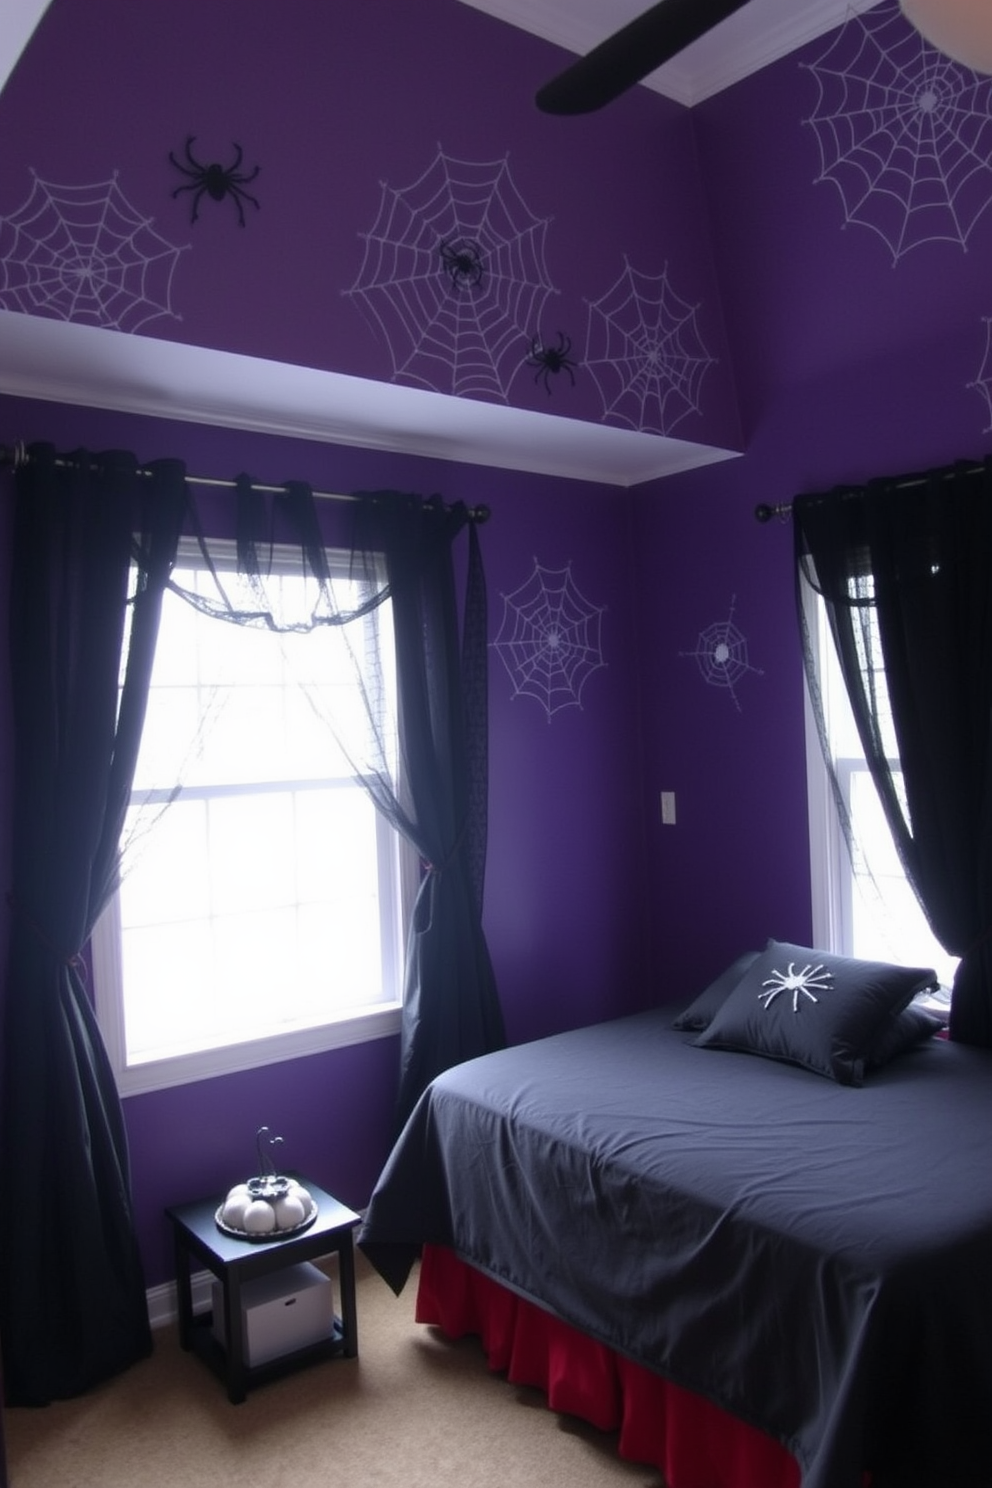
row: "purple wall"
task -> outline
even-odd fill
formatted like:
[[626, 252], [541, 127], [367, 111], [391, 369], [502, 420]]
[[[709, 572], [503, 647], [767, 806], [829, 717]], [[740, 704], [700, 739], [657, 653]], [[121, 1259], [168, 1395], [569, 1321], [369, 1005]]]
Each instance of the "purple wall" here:
[[[29, 165], [50, 182], [93, 181], [118, 168], [122, 188], [182, 251], [172, 286], [182, 322], [159, 316], [143, 331], [388, 381], [393, 363], [349, 296], [385, 183], [412, 183], [442, 149], [463, 161], [508, 160], [518, 191], [547, 228], [548, 299], [540, 330], [582, 341], [588, 308], [629, 261], [652, 274], [668, 269], [678, 294], [700, 308], [700, 334], [717, 361], [705, 374], [701, 407], [676, 432], [736, 444], [735, 369], [744, 457], [628, 493], [585, 484], [13, 400], [0, 405], [5, 435], [183, 456], [195, 473], [309, 479], [324, 489], [389, 484], [492, 506], [483, 537], [495, 641], [505, 602], [540, 567], [567, 569], [585, 604], [601, 611], [602, 660], [574, 705], [553, 713], [515, 688], [496, 648], [491, 658], [491, 821], [486, 923], [511, 1039], [520, 1040], [692, 991], [747, 945], [811, 935], [801, 677], [793, 611], [789, 526], [756, 524], [752, 508], [810, 489], [981, 453], [990, 446], [988, 410], [976, 389], [985, 345], [992, 212], [975, 208], [988, 184], [979, 170], [966, 184], [968, 243], [920, 242], [895, 258], [880, 230], [846, 221], [840, 187], [820, 177], [815, 62], [829, 37], [687, 113], [641, 90], [589, 119], [548, 120], [530, 102], [562, 54], [449, 0], [302, 7], [287, 35], [269, 6], [212, 3], [210, 35], [196, 5], [58, 0], [0, 102], [0, 128], [11, 147], [0, 164], [0, 261], [11, 251], [7, 219], [30, 191]], [[151, 1283], [169, 1274], [162, 1206], [243, 1177], [255, 1128], [263, 1120], [282, 1130], [298, 1163], [352, 1205], [364, 1203], [386, 1149], [394, 1084], [394, 1040], [125, 1102], [142, 1239]], [[231, 203], [205, 202], [194, 227], [167, 156], [192, 131], [213, 160], [236, 138], [259, 164], [259, 209], [240, 230]], [[585, 367], [573, 393], [559, 376], [550, 397], [528, 369], [508, 379], [511, 402], [598, 421], [603, 409]], [[4, 713], [0, 713], [0, 867], [7, 852]], [[711, 665], [728, 622], [741, 638], [732, 670]], [[676, 791], [678, 825], [661, 827], [659, 790]], [[93, 55], [98, 33], [122, 61]]]

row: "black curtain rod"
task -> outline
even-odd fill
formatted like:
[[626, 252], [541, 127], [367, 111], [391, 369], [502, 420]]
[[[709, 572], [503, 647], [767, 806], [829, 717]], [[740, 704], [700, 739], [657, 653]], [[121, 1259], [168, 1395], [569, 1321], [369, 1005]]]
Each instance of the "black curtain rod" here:
[[[914, 488], [934, 478], [947, 479], [963, 475], [973, 475], [981, 473], [988, 468], [984, 462], [960, 463], [952, 466], [942, 467], [927, 473], [894, 479], [890, 484], [897, 490]], [[778, 504], [758, 504], [754, 510], [754, 516], [759, 523], [766, 524], [776, 517], [786, 520], [792, 513], [792, 501]], [[853, 484], [849, 486], [839, 486], [834, 490], [857, 490], [862, 488]]]
[[[12, 445], [0, 445], [0, 468], [9, 467], [15, 470], [30, 462], [30, 451], [22, 440]], [[237, 486], [234, 480], [193, 475], [188, 475], [184, 478], [190, 484], [214, 488], [233, 489]], [[313, 496], [318, 499], [344, 501], [352, 501], [360, 499], [352, 494], [312, 490]], [[491, 514], [490, 508], [483, 504], [467, 508], [471, 520], [480, 523], [486, 522]], [[284, 494], [285, 487], [252, 481], [253, 490], [266, 494]], [[74, 462], [63, 457], [56, 457], [54, 464], [64, 468], [71, 466]], [[139, 473], [144, 474], [150, 473], [143, 467], [139, 467]]]

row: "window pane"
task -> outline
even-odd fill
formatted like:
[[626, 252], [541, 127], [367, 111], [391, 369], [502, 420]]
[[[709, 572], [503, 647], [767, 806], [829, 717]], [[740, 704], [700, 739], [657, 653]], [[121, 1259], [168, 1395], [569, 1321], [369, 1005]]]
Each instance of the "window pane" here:
[[[122, 973], [127, 994], [124, 1005], [128, 1062], [171, 1057], [193, 1048], [211, 1047], [223, 1037], [212, 1016], [209, 993], [213, 982], [212, 950], [208, 925], [202, 922], [171, 923], [166, 939], [154, 928], [132, 929], [122, 939]], [[168, 947], [169, 956], [162, 956], [163, 944]]]
[[[288, 636], [234, 625], [203, 614], [169, 592], [165, 601], [136, 783], [124, 837], [128, 847], [119, 903], [126, 1059], [132, 1065], [318, 1025], [397, 1000], [399, 956], [391, 942], [393, 901], [380, 902], [381, 887], [396, 880], [395, 853], [373, 806], [336, 744], [330, 720], [347, 716], [363, 750], [369, 729], [348, 648], [335, 628]], [[286, 577], [280, 602], [290, 611], [309, 614], [314, 595]], [[391, 643], [388, 614], [351, 628], [363, 652], [378, 625]], [[199, 571], [177, 570], [179, 585], [190, 590], [207, 582]], [[182, 788], [170, 805], [167, 798], [178, 781]], [[391, 655], [383, 673], [392, 682]]]
[[143, 811], [130, 813], [125, 831], [125, 841], [137, 837], [128, 848], [125, 864], [125, 876], [121, 891], [122, 919], [125, 925], [142, 928], [190, 919], [209, 898], [209, 863], [207, 849], [207, 809], [204, 801], [180, 798], [175, 804], [148, 819]]
[[856, 881], [852, 907], [854, 944], [857, 956], [909, 965], [933, 966], [943, 984], [950, 985], [958, 959], [947, 954], [934, 937], [903, 870], [875, 788], [866, 766], [851, 776], [851, 818], [857, 825]]
[[[817, 599], [817, 630], [825, 721], [835, 770], [850, 816], [853, 838], [851, 854], [841, 845], [833, 856], [843, 883], [837, 886], [841, 911], [832, 949], [861, 958], [932, 967], [946, 986], [952, 981], [958, 958], [949, 956], [936, 940], [905, 874], [863, 753], [822, 603]], [[870, 658], [884, 743], [892, 759], [898, 758], [874, 609], [864, 609], [861, 636], [862, 658]], [[901, 772], [893, 771], [893, 782], [905, 806]]]

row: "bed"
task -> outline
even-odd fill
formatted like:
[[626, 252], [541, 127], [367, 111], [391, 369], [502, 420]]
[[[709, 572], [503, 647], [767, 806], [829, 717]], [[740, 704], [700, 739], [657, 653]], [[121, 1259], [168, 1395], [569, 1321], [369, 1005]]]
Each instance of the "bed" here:
[[[486, 1333], [505, 1300], [556, 1328], [617, 1364], [621, 1393], [642, 1391], [663, 1435], [683, 1405], [697, 1423], [721, 1421], [730, 1441], [735, 1424], [770, 1449], [766, 1469], [724, 1467], [716, 1488], [991, 1488], [992, 1475], [992, 1053], [948, 1042], [916, 1001], [932, 972], [850, 961], [774, 941], [741, 959], [687, 1008], [665, 1007], [494, 1053], [448, 1070], [422, 1096], [375, 1187], [358, 1243], [397, 1293], [422, 1255], [420, 1318]], [[706, 1475], [689, 1454], [673, 1467], [669, 1447], [653, 1446], [642, 1409], [633, 1454], [664, 1469], [672, 1488], [694, 1488]]]

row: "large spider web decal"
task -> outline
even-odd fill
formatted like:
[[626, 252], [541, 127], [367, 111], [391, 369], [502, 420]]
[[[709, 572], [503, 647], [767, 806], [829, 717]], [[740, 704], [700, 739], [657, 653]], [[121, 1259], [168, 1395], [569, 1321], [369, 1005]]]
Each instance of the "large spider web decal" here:
[[545, 709], [549, 722], [554, 713], [570, 705], [581, 706], [581, 692], [592, 673], [605, 665], [601, 644], [601, 620], [605, 609], [588, 603], [572, 579], [571, 566], [556, 570], [543, 568], [535, 561], [533, 573], [518, 589], [503, 597], [504, 611], [499, 633], [493, 643], [514, 685], [514, 694], [535, 697]]
[[977, 220], [992, 200], [992, 82], [946, 57], [923, 39], [893, 2], [848, 19], [818, 61], [807, 64], [819, 87], [819, 99], [809, 122], [815, 132], [821, 155], [820, 181], [831, 180], [841, 195], [846, 223], [857, 222], [880, 234], [896, 261], [914, 246], [931, 241], [950, 241], [964, 247]]
[[549, 220], [534, 216], [513, 183], [506, 158], [492, 162], [469, 162], [448, 157], [441, 149], [421, 177], [400, 190], [383, 183], [378, 217], [365, 238], [364, 261], [354, 284], [348, 291], [386, 341], [393, 363], [393, 378], [442, 392], [507, 401], [510, 380], [519, 370], [549, 294], [555, 292], [545, 265], [545, 238]]
[[130, 333], [161, 314], [178, 317], [171, 304], [172, 277], [182, 249], [169, 243], [151, 227], [153, 219], [142, 215], [132, 206], [118, 185], [116, 172], [107, 180], [76, 186], [44, 182], [33, 172], [32, 190], [24, 204], [8, 217], [0, 218], [0, 305], [5, 309], [87, 323]]
[[763, 671], [749, 663], [747, 641], [734, 622], [736, 596], [732, 596], [728, 619], [708, 625], [699, 635], [696, 646], [691, 652], [680, 652], [680, 656], [689, 656], [696, 660], [700, 673], [707, 684], [729, 690], [738, 712], [742, 711], [735, 686], [748, 672], [763, 676]]
[[661, 275], [652, 276], [636, 271], [625, 258], [623, 273], [602, 298], [589, 303], [585, 365], [596, 382], [603, 404], [603, 421], [614, 420], [636, 429], [667, 436], [685, 416], [700, 411], [700, 385], [713, 360], [703, 345], [696, 321], [697, 308], [682, 300], [670, 286], [667, 267]]

